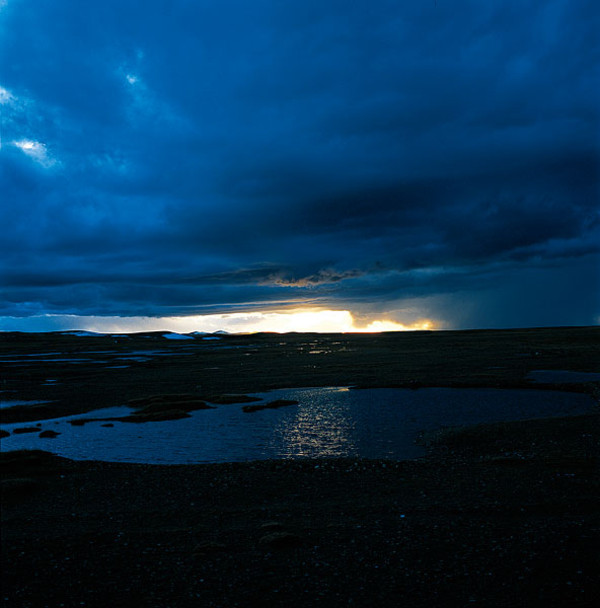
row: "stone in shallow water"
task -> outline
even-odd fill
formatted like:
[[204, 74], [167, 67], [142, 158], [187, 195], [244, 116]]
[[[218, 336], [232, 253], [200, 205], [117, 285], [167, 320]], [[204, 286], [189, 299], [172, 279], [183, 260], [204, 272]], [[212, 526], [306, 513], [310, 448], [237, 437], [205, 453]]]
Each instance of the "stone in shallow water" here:
[[145, 422], [175, 420], [183, 418], [188, 418], [191, 416], [186, 411], [179, 409], [168, 409], [159, 411], [145, 413], [145, 412], [138, 413], [118, 419], [121, 421], [126, 422], [141, 423]]
[[293, 405], [297, 405], [300, 403], [296, 400], [280, 399], [265, 404], [249, 405], [242, 407], [243, 412], [248, 413], [259, 411], [265, 409], [276, 409], [282, 407]]
[[208, 405], [203, 401], [196, 399], [195, 400], [177, 401], [163, 401], [151, 403], [142, 407], [133, 414], [136, 415], [146, 415], [155, 414], [171, 410], [175, 410], [186, 411], [186, 412], [203, 409], [214, 409], [213, 407]]
[[129, 405], [138, 408], [132, 415], [119, 419], [124, 422], [142, 422], [172, 420], [189, 417], [188, 412], [205, 409], [215, 409], [202, 401], [197, 395], [191, 394], [166, 394], [162, 395], [155, 395], [139, 399], [130, 400]]
[[259, 398], [241, 394], [224, 394], [220, 395], [213, 395], [205, 398], [205, 400], [211, 403], [225, 405], [231, 404], [246, 403], [261, 401], [262, 399]]
[[56, 438], [60, 433], [55, 431], [49, 430], [44, 430], [46, 431], [42, 431], [39, 435], [40, 438]]
[[128, 404], [135, 408], [157, 404], [189, 402], [200, 401], [199, 395], [185, 393], [183, 394], [165, 394], [151, 395], [146, 397], [134, 399], [129, 401]]

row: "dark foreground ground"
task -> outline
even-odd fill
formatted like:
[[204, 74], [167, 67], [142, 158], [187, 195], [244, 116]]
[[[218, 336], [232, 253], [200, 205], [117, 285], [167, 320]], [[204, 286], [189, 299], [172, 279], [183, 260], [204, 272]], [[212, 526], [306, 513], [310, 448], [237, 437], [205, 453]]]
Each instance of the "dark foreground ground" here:
[[[72, 462], [44, 452], [2, 453], [2, 601], [9, 607], [98, 607], [361, 606], [430, 606], [546, 607], [595, 606], [600, 595], [599, 417], [597, 410], [583, 416], [495, 424], [443, 431], [423, 438], [430, 448], [428, 458], [404, 462], [345, 460], [290, 461], [186, 466], [159, 466]], [[234, 336], [222, 351], [198, 342], [193, 354], [153, 359], [112, 375], [89, 362], [78, 367], [4, 363], [4, 384], [20, 398], [39, 398], [40, 392], [54, 390], [60, 408], [83, 411], [157, 393], [198, 391], [247, 392], [276, 386], [343, 385], [521, 386], [530, 369], [598, 370], [598, 331], [590, 329], [475, 332], [369, 337], [329, 337], [331, 349], [312, 346], [321, 336], [259, 337], [264, 346], [248, 357], [250, 341], [237, 348]], [[25, 357], [34, 348], [95, 350], [85, 338], [59, 337], [56, 344], [24, 343], [34, 338], [16, 336], [14, 349]], [[59, 376], [62, 386], [43, 388], [43, 380]], [[590, 382], [582, 390], [594, 394], [598, 386]], [[332, 352], [311, 354], [307, 348]]]
[[2, 593], [4, 605], [24, 607], [190, 606], [484, 606], [493, 607], [548, 606], [561, 607], [597, 605], [600, 537], [598, 458], [599, 416], [592, 414], [570, 418], [496, 424], [444, 433], [437, 437], [428, 458], [400, 463], [349, 460], [255, 463], [166, 467], [66, 461], [42, 452], [3, 454]]

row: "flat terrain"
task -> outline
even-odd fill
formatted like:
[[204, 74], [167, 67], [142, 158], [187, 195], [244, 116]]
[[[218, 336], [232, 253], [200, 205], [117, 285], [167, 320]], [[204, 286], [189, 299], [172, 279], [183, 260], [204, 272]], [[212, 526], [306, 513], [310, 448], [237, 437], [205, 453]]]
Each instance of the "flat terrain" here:
[[[600, 539], [599, 416], [596, 407], [587, 416], [501, 423], [447, 430], [424, 436], [429, 456], [413, 461], [314, 460], [182, 466], [152, 466], [67, 461], [42, 451], [2, 454], [2, 600], [7, 607], [137, 606], [168, 607], [207, 606], [428, 606], [595, 606], [600, 594], [598, 548]], [[157, 335], [122, 338], [3, 334], [0, 355], [4, 398], [52, 400], [60, 412], [76, 413], [167, 393], [238, 393], [293, 386], [529, 386], [526, 376], [531, 370], [599, 371], [600, 334], [597, 327], [564, 329], [334, 336], [306, 335], [223, 336], [218, 340], [169, 341]], [[598, 383], [546, 386], [559, 390], [581, 390], [597, 396]], [[166, 352], [132, 361], [119, 359], [142, 350]], [[23, 420], [23, 408], [9, 408], [11, 421]], [[47, 361], [52, 358], [84, 361]]]
[[[44, 334], [0, 333], [0, 395], [1, 399], [50, 400], [52, 405], [5, 408], [1, 413], [3, 423], [38, 420], [125, 404], [130, 400], [171, 393], [195, 393], [200, 397], [222, 393], [247, 393], [279, 388], [331, 386], [398, 387], [531, 387], [525, 376], [532, 370], [600, 371], [600, 327], [545, 329], [384, 333], [379, 334], [268, 334], [207, 336], [213, 339], [168, 340], [160, 333], [134, 334], [129, 337], [82, 337], [58, 333]], [[551, 386], [563, 390], [589, 390], [579, 385]]]

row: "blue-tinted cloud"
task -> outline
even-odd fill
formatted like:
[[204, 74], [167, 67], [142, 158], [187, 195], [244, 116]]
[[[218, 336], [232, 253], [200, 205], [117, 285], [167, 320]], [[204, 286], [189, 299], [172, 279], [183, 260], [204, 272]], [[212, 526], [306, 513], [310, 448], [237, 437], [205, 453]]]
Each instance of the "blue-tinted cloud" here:
[[[598, 10], [593, 1], [400, 3], [389, 1], [279, 3], [270, 1], [110, 1], [86, 4], [74, 0], [8, 1], [0, 12], [2, 135], [1, 165], [0, 316], [40, 313], [173, 315], [292, 305], [304, 302], [367, 314], [383, 311], [407, 314], [408, 302], [419, 301], [451, 325], [533, 324], [540, 305], [531, 290], [522, 290], [522, 320], [508, 305], [521, 287], [535, 283], [569, 290], [573, 301], [546, 299], [551, 310], [538, 317], [556, 323], [591, 323], [597, 318], [599, 225]], [[461, 308], [450, 303], [458, 298], [481, 305]], [[588, 275], [574, 285], [567, 278]], [[487, 314], [463, 312], [485, 307]]]

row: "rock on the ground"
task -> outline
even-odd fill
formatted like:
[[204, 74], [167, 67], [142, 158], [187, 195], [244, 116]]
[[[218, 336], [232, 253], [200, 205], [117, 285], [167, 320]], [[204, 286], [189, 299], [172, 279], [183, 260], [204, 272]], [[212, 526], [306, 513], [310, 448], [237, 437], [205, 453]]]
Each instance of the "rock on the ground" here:
[[40, 438], [56, 438], [60, 433], [55, 431], [49, 430], [44, 430], [46, 431], [42, 431], [39, 435]]
[[279, 399], [265, 404], [249, 405], [242, 407], [243, 412], [247, 413], [251, 413], [257, 411], [265, 409], [276, 409], [282, 407], [294, 405], [298, 405], [299, 401], [294, 400]]

